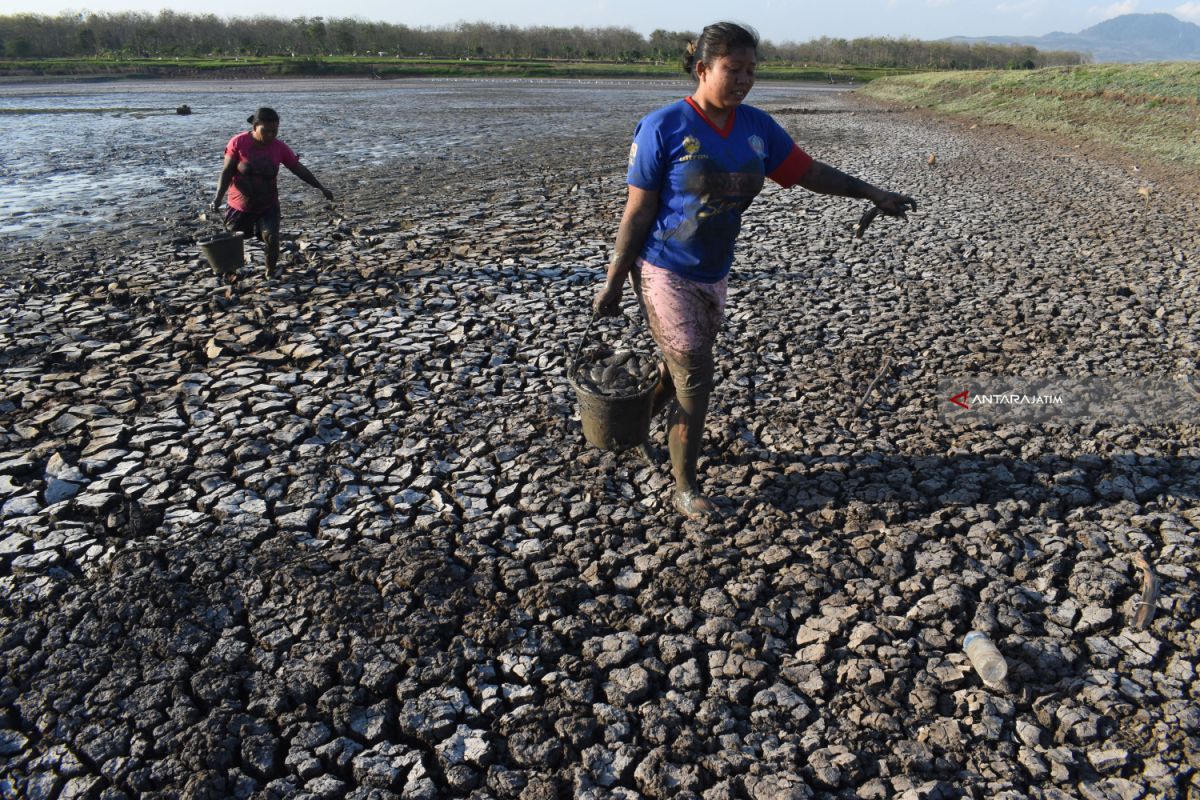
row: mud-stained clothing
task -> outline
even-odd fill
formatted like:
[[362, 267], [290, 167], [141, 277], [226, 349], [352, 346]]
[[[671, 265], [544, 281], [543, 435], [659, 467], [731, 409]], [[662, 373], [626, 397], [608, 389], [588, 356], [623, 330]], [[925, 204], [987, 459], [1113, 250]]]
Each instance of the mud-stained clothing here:
[[235, 158], [236, 165], [228, 191], [227, 200], [228, 208], [243, 212], [261, 213], [279, 205], [277, 178], [280, 165], [293, 169], [301, 162], [293, 150], [277, 138], [265, 146], [258, 143], [250, 132], [244, 132], [231, 138], [225, 150], [225, 156]]
[[281, 208], [277, 205], [264, 211], [258, 212], [240, 211], [230, 206], [226, 209], [225, 220], [226, 228], [231, 231], [241, 231], [247, 239], [257, 238], [265, 242], [278, 242], [281, 217]]
[[640, 259], [633, 271], [635, 288], [653, 338], [663, 354], [678, 396], [691, 397], [711, 390], [715, 380], [714, 343], [722, 323], [727, 294], [728, 276], [710, 284], [694, 281]]
[[688, 97], [650, 113], [638, 124], [630, 152], [627, 183], [640, 189], [659, 192], [659, 213], [639, 257], [690, 280], [712, 284], [728, 276], [743, 215], [768, 178], [786, 187], [799, 182], [813, 161], [769, 114], [746, 104], [734, 108], [724, 129], [718, 129]]

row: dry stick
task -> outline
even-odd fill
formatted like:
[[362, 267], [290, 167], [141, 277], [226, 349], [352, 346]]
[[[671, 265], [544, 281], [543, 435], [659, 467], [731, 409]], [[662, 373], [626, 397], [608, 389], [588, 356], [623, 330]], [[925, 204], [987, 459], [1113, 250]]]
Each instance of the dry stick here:
[[[852, 413], [848, 424], [853, 424], [858, 418], [865, 403], [891, 365], [891, 355], [889, 354], [885, 359], [876, 375], [855, 407]], [[867, 208], [854, 228], [854, 235], [855, 239], [861, 239], [864, 233], [881, 211], [877, 205], [872, 205]], [[902, 210], [898, 215], [902, 219], [906, 218]]]
[[891, 363], [891, 355], [889, 354], [884, 360], [879, 370], [859, 400], [850, 417], [850, 422], [853, 423], [859, 416], [864, 405], [886, 372], [890, 369]]
[[1134, 554], [1133, 560], [1136, 565], [1141, 568], [1143, 575], [1143, 591], [1140, 601], [1135, 605], [1134, 628], [1138, 630], [1144, 630], [1150, 623], [1154, 617], [1159, 590], [1159, 580], [1144, 555], [1139, 552]]

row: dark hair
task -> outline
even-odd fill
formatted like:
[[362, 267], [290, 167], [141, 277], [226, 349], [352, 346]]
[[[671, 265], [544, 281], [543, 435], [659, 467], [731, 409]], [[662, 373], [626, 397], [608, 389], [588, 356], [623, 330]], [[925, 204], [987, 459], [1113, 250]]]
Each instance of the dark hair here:
[[697, 80], [696, 65], [701, 62], [710, 67], [716, 59], [728, 55], [738, 49], [749, 48], [757, 54], [759, 39], [757, 32], [751, 27], [725, 21], [706, 26], [696, 40], [688, 44], [683, 63], [684, 71]]
[[277, 123], [281, 120], [278, 114], [273, 108], [267, 107], [259, 107], [256, 112], [247, 118], [247, 122], [254, 128], [259, 124], [264, 123]]

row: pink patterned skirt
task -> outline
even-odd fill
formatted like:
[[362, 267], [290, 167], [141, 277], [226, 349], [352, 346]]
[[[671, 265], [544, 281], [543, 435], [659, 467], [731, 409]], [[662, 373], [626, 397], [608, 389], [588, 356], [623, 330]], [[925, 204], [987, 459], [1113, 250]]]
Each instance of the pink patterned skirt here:
[[688, 397], [711, 390], [714, 383], [715, 367], [713, 356], [713, 347], [722, 322], [727, 293], [728, 277], [711, 284], [690, 280], [640, 259], [633, 271], [635, 288], [647, 319], [651, 334], [663, 354], [674, 382], [677, 396]]

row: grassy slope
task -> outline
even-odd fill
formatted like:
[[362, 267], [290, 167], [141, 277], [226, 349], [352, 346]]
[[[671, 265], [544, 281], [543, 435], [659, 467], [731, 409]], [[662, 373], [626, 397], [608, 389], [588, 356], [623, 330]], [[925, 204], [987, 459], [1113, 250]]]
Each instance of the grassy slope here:
[[1084, 140], [1179, 166], [1200, 167], [1200, 63], [1185, 62], [1130, 65], [1108, 64], [1043, 69], [1030, 72], [992, 71], [929, 73], [881, 79], [859, 89], [861, 94], [891, 103], [910, 105], [990, 123], [1010, 124], [1022, 128]]

